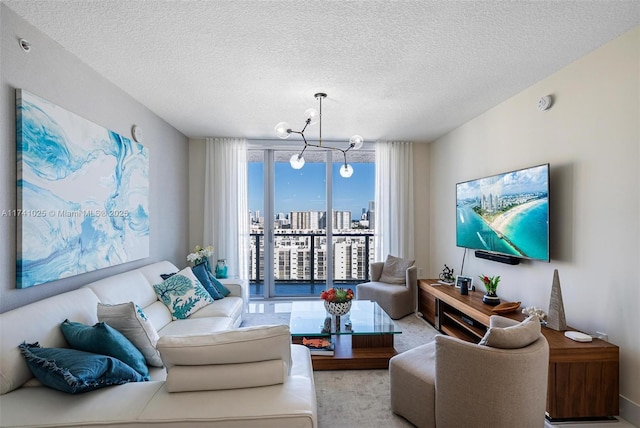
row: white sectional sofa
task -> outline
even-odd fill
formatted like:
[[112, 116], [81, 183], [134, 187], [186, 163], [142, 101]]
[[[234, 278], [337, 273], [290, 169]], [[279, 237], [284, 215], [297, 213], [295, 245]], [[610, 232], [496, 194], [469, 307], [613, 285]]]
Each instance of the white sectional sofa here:
[[[0, 314], [0, 427], [91, 427], [142, 427], [159, 425], [169, 427], [317, 427], [316, 397], [310, 356], [307, 347], [291, 344], [288, 326], [274, 326], [239, 328], [248, 300], [248, 291], [241, 281], [227, 280], [223, 282], [232, 294], [199, 310], [183, 320], [173, 320], [168, 309], [156, 296], [152, 285], [162, 282], [161, 274], [177, 272], [177, 268], [169, 262], [159, 262], [89, 284], [79, 289], [49, 298]], [[69, 347], [59, 325], [66, 319], [90, 325], [97, 323], [97, 305], [132, 302], [140, 306], [159, 334], [158, 348], [166, 368], [149, 367], [150, 381], [111, 386], [78, 394], [62, 392], [42, 385], [33, 376], [17, 346], [23, 343], [39, 343], [42, 347], [53, 348]]]

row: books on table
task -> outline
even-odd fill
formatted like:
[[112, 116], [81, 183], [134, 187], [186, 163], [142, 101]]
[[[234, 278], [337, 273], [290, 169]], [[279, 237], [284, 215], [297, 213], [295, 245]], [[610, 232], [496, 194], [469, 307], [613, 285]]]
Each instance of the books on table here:
[[307, 347], [310, 351], [311, 355], [328, 356], [334, 356], [334, 341], [332, 337], [313, 337], [309, 338], [303, 337], [302, 344]]

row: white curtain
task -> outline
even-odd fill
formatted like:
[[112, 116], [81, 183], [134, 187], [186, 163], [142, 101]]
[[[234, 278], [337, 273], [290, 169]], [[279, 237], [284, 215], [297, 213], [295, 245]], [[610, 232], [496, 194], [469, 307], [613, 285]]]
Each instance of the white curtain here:
[[245, 139], [222, 138], [206, 138], [206, 145], [205, 190], [204, 201], [204, 231], [203, 244], [211, 243], [214, 249], [212, 261], [214, 265], [217, 259], [226, 259], [229, 275], [245, 279], [249, 277], [248, 261], [249, 257], [249, 232], [247, 174], [247, 143]]
[[397, 142], [377, 141], [375, 147], [375, 163], [376, 167], [375, 190], [375, 261], [384, 261], [388, 254], [403, 258], [414, 259], [414, 214], [413, 191], [413, 151], [411, 142]]

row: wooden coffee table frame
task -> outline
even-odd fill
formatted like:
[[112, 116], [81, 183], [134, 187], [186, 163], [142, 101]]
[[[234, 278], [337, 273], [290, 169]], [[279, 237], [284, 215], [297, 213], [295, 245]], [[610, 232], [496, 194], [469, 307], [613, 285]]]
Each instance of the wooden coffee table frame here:
[[[312, 355], [313, 370], [343, 370], [366, 369], [384, 369], [388, 368], [390, 358], [397, 354], [394, 345], [394, 334], [360, 335], [333, 335], [335, 348], [333, 356], [326, 356]], [[302, 344], [302, 338], [298, 337], [292, 337], [293, 343]]]
[[[313, 370], [343, 370], [366, 369], [387, 369], [390, 358], [397, 354], [394, 344], [394, 336], [401, 332], [391, 333], [377, 333], [341, 334], [331, 334], [334, 341], [334, 355], [330, 356], [312, 355]], [[296, 344], [302, 344], [302, 336], [292, 336], [292, 342]], [[313, 334], [303, 336], [309, 338], [314, 337]], [[321, 336], [316, 337], [327, 337], [327, 335]]]

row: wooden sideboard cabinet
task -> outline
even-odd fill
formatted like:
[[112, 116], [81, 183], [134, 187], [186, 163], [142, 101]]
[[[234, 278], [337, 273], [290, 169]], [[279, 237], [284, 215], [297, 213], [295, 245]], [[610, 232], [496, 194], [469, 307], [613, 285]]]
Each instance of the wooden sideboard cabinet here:
[[[542, 331], [550, 347], [547, 404], [546, 416], [550, 421], [604, 419], [609, 419], [619, 414], [619, 347], [596, 338], [586, 343], [576, 342], [565, 337], [564, 333], [543, 327]], [[424, 279], [419, 281], [419, 308], [425, 319], [441, 332], [476, 344], [484, 335], [488, 327], [493, 307], [482, 303], [483, 291], [469, 291], [469, 295], [460, 295], [460, 289], [453, 286], [443, 285], [432, 286], [437, 280]], [[519, 320], [525, 319], [525, 315], [520, 310], [503, 316]]]

